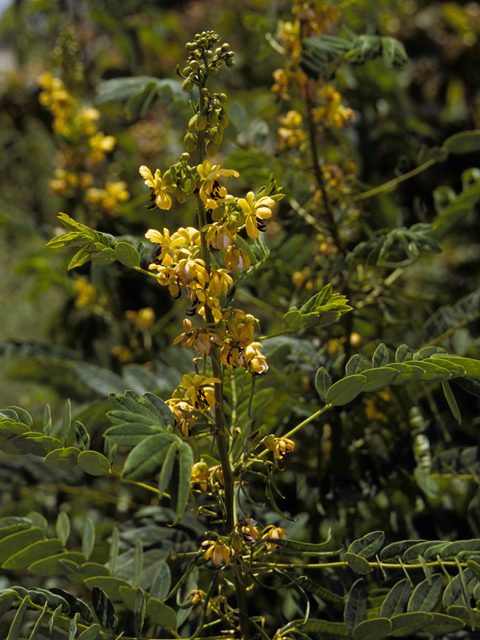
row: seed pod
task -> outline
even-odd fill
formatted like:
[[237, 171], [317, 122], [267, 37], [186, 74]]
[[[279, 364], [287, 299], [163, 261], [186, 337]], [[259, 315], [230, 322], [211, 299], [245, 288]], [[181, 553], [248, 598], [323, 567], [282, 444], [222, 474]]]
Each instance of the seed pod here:
[[198, 143], [197, 138], [193, 133], [189, 132], [185, 136], [184, 140], [185, 148], [186, 148], [188, 152], [193, 152], [196, 148]]
[[219, 148], [219, 145], [215, 144], [212, 140], [208, 140], [206, 144], [205, 149], [206, 153], [209, 158], [213, 158], [218, 152]]

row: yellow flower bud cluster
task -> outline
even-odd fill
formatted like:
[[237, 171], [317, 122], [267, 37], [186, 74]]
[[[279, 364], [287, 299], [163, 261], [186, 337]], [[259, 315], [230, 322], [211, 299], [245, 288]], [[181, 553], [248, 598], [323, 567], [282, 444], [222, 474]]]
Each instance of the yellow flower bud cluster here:
[[119, 213], [121, 204], [130, 197], [124, 181], [108, 182], [99, 187], [92, 186], [94, 182], [94, 174], [98, 175], [98, 167], [114, 149], [116, 142], [115, 136], [106, 135], [98, 129], [97, 121], [100, 117], [99, 111], [91, 106], [81, 104], [67, 89], [61, 79], [45, 71], [38, 80], [42, 90], [39, 96], [39, 102], [49, 110], [53, 117], [52, 125], [54, 133], [58, 135], [58, 144], [57, 167], [54, 178], [50, 182], [50, 188], [57, 195], [84, 201], [86, 205], [101, 214], [108, 215], [115, 215]]

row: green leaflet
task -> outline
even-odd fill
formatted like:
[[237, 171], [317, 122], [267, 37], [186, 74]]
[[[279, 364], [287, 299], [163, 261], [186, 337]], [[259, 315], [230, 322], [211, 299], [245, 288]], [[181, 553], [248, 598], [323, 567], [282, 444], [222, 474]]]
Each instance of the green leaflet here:
[[326, 399], [326, 395], [328, 391], [332, 384], [331, 378], [327, 370], [322, 366], [317, 372], [315, 380], [315, 387], [320, 397], [324, 402]]
[[381, 617], [390, 618], [402, 614], [412, 593], [412, 588], [408, 579], [406, 578], [399, 581], [390, 591], [382, 604], [380, 615]]
[[363, 390], [365, 392], [370, 392], [378, 390], [390, 385], [393, 384], [399, 373], [391, 368], [384, 367], [380, 367], [375, 369], [370, 369], [363, 371], [361, 375], [366, 378], [366, 383]]
[[124, 265], [128, 267], [135, 268], [140, 265], [140, 256], [137, 250], [130, 244], [126, 242], [119, 242], [115, 247], [115, 253], [116, 259]]
[[431, 382], [435, 382], [447, 380], [452, 377], [452, 373], [446, 369], [439, 366], [430, 362], [423, 361], [408, 362], [410, 366], [419, 367], [423, 372], [422, 381]]
[[429, 623], [433, 622], [434, 618], [432, 614], [421, 612], [413, 612], [411, 613], [405, 613], [391, 617], [392, 627], [390, 634], [392, 636], [397, 636], [402, 637], [413, 634], [425, 628]]
[[0, 591], [0, 618], [7, 612], [11, 609], [13, 603], [18, 601], [19, 597], [18, 593], [12, 589], [4, 589]]
[[353, 631], [353, 640], [382, 640], [388, 636], [392, 629], [392, 623], [389, 619], [383, 618], [375, 618], [377, 619], [367, 620], [357, 625]]
[[132, 586], [125, 580], [111, 576], [97, 576], [84, 579], [84, 583], [87, 587], [92, 589], [92, 599], [93, 597], [93, 590], [96, 588], [100, 588], [108, 598], [114, 601], [121, 601], [122, 599], [119, 590], [121, 586]]
[[372, 572], [373, 568], [365, 558], [350, 552], [346, 552], [344, 558], [347, 563], [349, 567], [356, 573], [361, 575], [365, 575]]
[[453, 415], [456, 420], [457, 420], [458, 424], [461, 424], [462, 420], [461, 414], [455, 398], [448, 381], [442, 382], [443, 391]]
[[134, 612], [134, 628], [136, 638], [140, 637], [143, 627], [145, 619], [146, 611], [147, 595], [142, 589], [138, 588], [136, 592], [136, 598]]
[[[71, 582], [83, 585], [86, 579], [94, 577], [103, 577], [110, 576], [110, 572], [108, 568], [101, 564], [89, 562], [84, 562], [83, 564], [79, 564], [72, 559], [68, 559], [64, 558], [60, 564], [64, 572], [68, 577]], [[84, 561], [86, 558], [82, 555]], [[81, 563], [82, 559], [78, 558]]]
[[304, 620], [296, 620], [291, 623], [293, 629], [298, 628], [305, 633], [324, 633], [328, 636], [333, 635], [331, 636], [349, 637], [350, 635], [349, 631], [346, 625], [343, 623], [310, 618], [303, 624]]
[[78, 563], [86, 562], [86, 558], [82, 553], [76, 552], [65, 552], [35, 562], [28, 567], [29, 571], [35, 575], [42, 576], [50, 576], [63, 575], [65, 571], [62, 565], [62, 561], [69, 560]]
[[345, 372], [346, 376], [356, 375], [357, 374], [361, 374], [366, 368], [366, 366], [362, 356], [360, 354], [356, 354], [350, 358], [345, 367]]
[[151, 618], [154, 623], [159, 625], [168, 630], [175, 631], [177, 627], [177, 617], [175, 612], [172, 608], [153, 598], [150, 598], [147, 603], [146, 611], [148, 616]]
[[2, 568], [8, 570], [17, 570], [26, 568], [35, 562], [56, 553], [64, 546], [60, 539], [51, 539], [49, 540], [41, 540], [30, 545], [11, 556], [2, 564]]
[[362, 375], [354, 375], [340, 380], [332, 385], [328, 390], [326, 394], [325, 401], [334, 406], [341, 406], [347, 404], [357, 397], [364, 389], [366, 382], [366, 378]]
[[78, 640], [96, 640], [100, 632], [100, 625], [96, 624], [93, 624], [82, 632], [78, 637]]
[[0, 528], [0, 541], [7, 537], [23, 530], [28, 529], [33, 525], [29, 520], [28, 522], [20, 523], [7, 526]]
[[443, 576], [440, 574], [435, 574], [420, 583], [415, 589], [408, 603], [407, 609], [408, 613], [421, 611], [422, 612], [428, 612], [433, 611], [439, 599], [443, 586]]
[[362, 538], [354, 541], [348, 547], [347, 551], [367, 559], [376, 554], [381, 548], [385, 539], [385, 535], [383, 531], [375, 531], [366, 535]]
[[406, 550], [403, 555], [403, 562], [418, 562], [418, 556], [423, 555], [428, 548], [438, 546], [443, 541], [421, 541], [414, 544], [407, 549]]
[[105, 437], [109, 439], [119, 446], [134, 447], [144, 439], [148, 437], [164, 430], [164, 429], [158, 426], [138, 423], [124, 423], [117, 426], [111, 427], [105, 432]]
[[91, 518], [87, 518], [85, 521], [85, 525], [82, 540], [82, 552], [88, 560], [94, 548], [95, 542], [95, 530], [93, 522]]
[[182, 517], [185, 510], [190, 492], [191, 484], [191, 475], [194, 462], [194, 456], [191, 447], [185, 442], [180, 441], [178, 448], [178, 458], [176, 458], [172, 474], [172, 478], [169, 486], [173, 510], [175, 511], [177, 517], [172, 526], [178, 524]]
[[175, 434], [166, 432], [162, 432], [148, 437], [143, 440], [132, 450], [127, 458], [124, 468], [123, 477], [127, 480], [143, 480], [152, 478], [160, 471], [169, 447], [174, 442], [178, 444], [182, 443], [181, 439]]
[[78, 457], [81, 451], [77, 448], [73, 447], [69, 447], [64, 449], [56, 449], [52, 451], [45, 456], [45, 462], [48, 467], [56, 469], [67, 470], [77, 466]]
[[61, 596], [68, 604], [70, 609], [70, 615], [78, 613], [80, 617], [85, 623], [90, 624], [93, 622], [93, 616], [89, 606], [84, 602], [80, 599], [66, 591], [60, 588], [51, 588], [50, 590], [53, 594]]
[[442, 549], [440, 553], [441, 558], [444, 559], [456, 556], [463, 552], [471, 553], [472, 554], [476, 553], [480, 553], [480, 539], [474, 539], [472, 540], [464, 540], [452, 542], [445, 545]]
[[394, 363], [386, 365], [386, 366], [396, 371], [398, 374], [392, 384], [397, 385], [402, 385], [412, 381], [420, 379], [423, 375], [423, 371], [417, 367], [411, 365], [406, 363]]
[[0, 541], [0, 562], [2, 563], [12, 556], [26, 547], [36, 542], [44, 537], [44, 533], [42, 529], [37, 527], [18, 532], [6, 537]]
[[403, 555], [409, 548], [415, 545], [427, 541], [421, 540], [406, 540], [392, 543], [383, 548], [380, 554], [380, 558], [383, 560], [393, 559]]
[[101, 476], [110, 472], [111, 466], [109, 460], [103, 455], [95, 451], [82, 451], [78, 457], [78, 466], [87, 473], [94, 476]]
[[171, 575], [169, 565], [165, 562], [161, 562], [159, 566], [151, 587], [150, 588], [150, 595], [157, 600], [162, 601], [166, 599], [169, 593], [171, 585]]
[[365, 580], [361, 577], [353, 584], [347, 597], [344, 613], [344, 618], [345, 624], [351, 633], [359, 624], [367, 619], [367, 590]]
[[377, 348], [373, 356], [372, 361], [372, 367], [375, 368], [382, 367], [389, 364], [389, 355], [388, 350], [385, 344], [381, 343]]
[[468, 609], [464, 606], [458, 605], [451, 605], [446, 610], [448, 616], [452, 616], [457, 619], [459, 619], [469, 626], [474, 626], [476, 630], [480, 626], [480, 611], [476, 610]]
[[92, 605], [99, 621], [106, 629], [114, 631], [118, 624], [118, 620], [116, 616], [113, 604], [107, 594], [102, 589], [95, 585], [92, 590]]
[[458, 133], [451, 136], [444, 141], [443, 146], [446, 149], [451, 153], [460, 154], [475, 152], [480, 151], [480, 132], [476, 131], [465, 131]]
[[66, 512], [61, 511], [59, 514], [56, 521], [55, 528], [57, 535], [60, 539], [65, 546], [70, 534], [71, 527], [69, 518]]
[[7, 640], [16, 640], [19, 636], [25, 613], [29, 604], [29, 598], [25, 597], [17, 611], [13, 621], [8, 632]]
[[433, 621], [428, 623], [424, 630], [435, 635], [444, 635], [458, 631], [464, 628], [465, 624], [460, 618], [434, 612], [430, 614], [433, 618]]

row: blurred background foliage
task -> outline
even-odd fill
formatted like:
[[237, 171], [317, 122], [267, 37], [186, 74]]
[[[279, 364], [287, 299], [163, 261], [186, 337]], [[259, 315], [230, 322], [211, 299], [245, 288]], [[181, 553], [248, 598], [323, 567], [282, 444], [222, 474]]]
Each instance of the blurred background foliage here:
[[[147, 211], [148, 195], [138, 174], [139, 165], [165, 169], [181, 154], [190, 109], [184, 97], [167, 94], [140, 113], [137, 104], [97, 100], [96, 89], [103, 80], [140, 76], [175, 79], [175, 67], [185, 59], [184, 43], [203, 30], [215, 29], [235, 52], [236, 70], [218, 75], [218, 89], [228, 94], [229, 126], [218, 162], [241, 172], [243, 183], [234, 186], [240, 192], [259, 189], [272, 171], [287, 195], [265, 235], [270, 257], [237, 293], [237, 301], [260, 318], [263, 334], [276, 333], [289, 306], [303, 303], [329, 282], [349, 298], [356, 311], [339, 324], [305, 332], [302, 341], [285, 335], [265, 342], [275, 388], [266, 376], [259, 381], [258, 417], [279, 434], [318, 409], [314, 372], [322, 365], [341, 378], [345, 362], [355, 353], [371, 356], [381, 341], [393, 351], [404, 342], [415, 350], [447, 333], [440, 343], [452, 353], [478, 358], [480, 226], [472, 203], [467, 216], [441, 233], [442, 254], [422, 256], [394, 255], [386, 265], [351, 261], [347, 278], [344, 257], [377, 232], [431, 222], [466, 186], [478, 184], [478, 154], [452, 155], [394, 188], [362, 200], [361, 192], [403, 175], [435, 156], [435, 150], [448, 136], [480, 125], [480, 3], [410, 0], [348, 0], [329, 7], [340, 12], [330, 31], [394, 37], [402, 42], [409, 56], [408, 65], [392, 71], [379, 58], [359, 67], [341, 66], [332, 82], [354, 117], [351, 126], [328, 128], [321, 151], [331, 196], [342, 217], [342, 251], [316, 216], [311, 179], [302, 168], [309, 164], [307, 147], [278, 134], [302, 100], [272, 93], [273, 73], [285, 64], [280, 34], [292, 17], [289, 0], [93, 1], [14, 0], [1, 17], [0, 123], [3, 151], [0, 162], [1, 296], [2, 406], [22, 405], [38, 418], [47, 402], [58, 419], [67, 396], [73, 401], [75, 417], [88, 427], [101, 450], [108, 392], [153, 391], [167, 398], [191, 364], [187, 351], [169, 346], [178, 333], [183, 309], [162, 288], [117, 263], [106, 267], [91, 264], [66, 272], [70, 256], [44, 247], [56, 231], [58, 210], [113, 236], [142, 237], [147, 228], [163, 229], [171, 215], [177, 226], [193, 224], [175, 205], [171, 212]], [[391, 538], [480, 537], [480, 507], [476, 474], [443, 482], [434, 491], [414, 481], [415, 468], [435, 469], [435, 457], [448, 449], [478, 446], [478, 400], [455, 388], [464, 421], [457, 426], [440, 391], [412, 386], [367, 397], [331, 413], [321, 427], [314, 423], [303, 430], [281, 478], [282, 510], [304, 514], [290, 529], [314, 542], [324, 537], [332, 524], [347, 540], [383, 528]], [[74, 486], [78, 478], [45, 477], [36, 460], [14, 461], [0, 452], [4, 493], [0, 506], [5, 514], [15, 515], [25, 506], [45, 514], [64, 508], [74, 516], [85, 511], [109, 534], [108, 517], [126, 520], [146, 498], [92, 478], [80, 497]], [[60, 78], [80, 109], [98, 109], [66, 134], [48, 107], [49, 73]], [[39, 483], [56, 486], [47, 492], [36, 491]], [[70, 167], [78, 177], [72, 180], [65, 172]]]

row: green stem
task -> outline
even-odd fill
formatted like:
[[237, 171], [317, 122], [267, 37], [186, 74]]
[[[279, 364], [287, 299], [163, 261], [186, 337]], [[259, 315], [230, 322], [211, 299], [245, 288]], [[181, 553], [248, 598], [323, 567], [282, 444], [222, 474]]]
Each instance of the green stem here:
[[[236, 512], [234, 488], [234, 476], [227, 443], [229, 437], [223, 405], [223, 375], [220, 354], [220, 349], [218, 345], [212, 343], [210, 351], [213, 377], [218, 378], [220, 382], [214, 384], [215, 404], [215, 420], [214, 435], [223, 475], [224, 497], [224, 520], [226, 535], [233, 534], [236, 524]], [[240, 627], [242, 639], [246, 640], [248, 636], [248, 614], [245, 588], [241, 578], [241, 568], [236, 558], [234, 558], [232, 564], [237, 604], [240, 613]], [[204, 203], [198, 195], [197, 198], [198, 217], [201, 236], [201, 251], [207, 273], [210, 273], [210, 254], [204, 231], [203, 230], [207, 223], [207, 218]], [[203, 129], [198, 135], [196, 159], [197, 166], [203, 163], [204, 155], [205, 133]], [[205, 303], [205, 319], [208, 324], [214, 326], [215, 320], [211, 309]], [[204, 106], [204, 98], [200, 87], [199, 109], [202, 110]], [[209, 69], [207, 60], [204, 68]]]
[[431, 159], [412, 170], [386, 183], [353, 197], [354, 202], [355, 201], [366, 199], [383, 192], [395, 188], [402, 182], [422, 172], [437, 162], [435, 159]]

